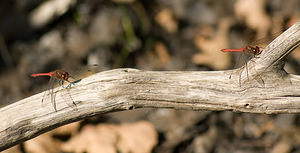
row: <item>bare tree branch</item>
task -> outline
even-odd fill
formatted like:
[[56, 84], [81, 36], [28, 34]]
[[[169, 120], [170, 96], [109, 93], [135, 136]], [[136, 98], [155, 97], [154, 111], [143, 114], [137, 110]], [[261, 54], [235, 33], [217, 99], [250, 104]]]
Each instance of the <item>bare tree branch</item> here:
[[[193, 110], [229, 111], [272, 114], [275, 113], [300, 113], [300, 77], [296, 75], [288, 74], [283, 70], [284, 62], [285, 57], [300, 44], [300, 22], [298, 22], [272, 42], [268, 47], [263, 50], [261, 54], [248, 62], [249, 70], [249, 81], [244, 68], [226, 71], [195, 72], [179, 71], [142, 71], [134, 69], [118, 69], [99, 73], [84, 79], [70, 89], [62, 88], [56, 88], [55, 101], [57, 105], [57, 113], [53, 108], [51, 102], [40, 103], [43, 93], [32, 96], [0, 109], [1, 120], [0, 125], [0, 150], [6, 149], [14, 145], [34, 137], [65, 124], [73, 122], [99, 114], [118, 111], [140, 108], [167, 108]], [[229, 76], [233, 70], [233, 76], [229, 80]], [[77, 105], [72, 105], [73, 101]]]

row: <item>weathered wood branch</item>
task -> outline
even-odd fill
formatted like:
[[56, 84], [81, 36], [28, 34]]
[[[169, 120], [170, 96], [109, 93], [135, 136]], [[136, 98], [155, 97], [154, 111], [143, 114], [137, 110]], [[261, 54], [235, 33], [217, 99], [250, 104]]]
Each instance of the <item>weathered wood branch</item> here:
[[[1, 119], [0, 126], [0, 150], [3, 150], [21, 142], [32, 138], [50, 130], [65, 124], [93, 116], [98, 114], [140, 108], [167, 108], [193, 110], [230, 111], [257, 113], [300, 113], [300, 76], [288, 74], [283, 70], [284, 62], [285, 57], [300, 44], [300, 22], [298, 22], [277, 38], [259, 55], [248, 62], [249, 78], [244, 68], [225, 71], [195, 72], [183, 71], [144, 71], [133, 69], [118, 69], [99, 73], [84, 79], [69, 89], [57, 89], [55, 100], [57, 107], [57, 113], [54, 109], [50, 101], [40, 104], [43, 93], [41, 93], [27, 98], [0, 109], [0, 115]], [[228, 75], [233, 74], [230, 79]], [[77, 105], [72, 105], [73, 101]]]

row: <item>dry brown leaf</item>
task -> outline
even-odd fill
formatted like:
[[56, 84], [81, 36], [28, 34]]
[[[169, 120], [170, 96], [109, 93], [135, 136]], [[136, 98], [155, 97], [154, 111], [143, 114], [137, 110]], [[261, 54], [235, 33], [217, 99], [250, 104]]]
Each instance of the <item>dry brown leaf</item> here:
[[26, 151], [34, 153], [35, 152], [39, 153], [60, 152], [61, 148], [60, 147], [62, 142], [58, 141], [60, 140], [53, 139], [53, 134], [60, 135], [71, 135], [76, 133], [77, 132], [80, 125], [80, 122], [73, 122], [75, 123], [68, 124], [58, 128], [54, 130], [41, 135], [24, 143], [24, 146]]
[[160, 68], [166, 65], [170, 60], [170, 56], [168, 52], [167, 48], [164, 44], [160, 42], [156, 42], [154, 48], [155, 46], [155, 51], [158, 56], [158, 60], [159, 59], [156, 64], [158, 68], [159, 67]]
[[58, 128], [52, 131], [53, 134], [62, 135], [70, 135], [75, 134], [78, 130], [80, 126], [80, 121], [78, 122], [76, 122], [65, 125]]
[[[171, 57], [166, 46], [161, 41], [160, 43], [159, 41], [154, 43], [154, 47], [153, 50], [147, 50], [145, 58], [139, 58], [138, 60], [139, 64], [137, 65], [142, 65], [143, 69], [161, 69], [167, 66], [171, 59]], [[153, 64], [154, 63], [156, 64]]]
[[217, 70], [221, 70], [223, 69], [230, 68], [229, 67], [231, 63], [231, 59], [230, 54], [227, 54], [220, 51], [222, 49], [227, 48], [229, 47], [227, 38], [227, 34], [228, 30], [231, 25], [231, 20], [229, 19], [223, 19], [220, 24], [218, 28], [218, 33], [215, 38], [209, 40], [205, 39], [202, 35], [198, 34], [196, 35], [195, 39], [195, 43], [197, 47], [203, 51], [202, 53], [195, 54], [192, 59], [195, 64], [200, 64], [207, 65]]
[[21, 145], [17, 145], [15, 146], [14, 146], [1, 152], [2, 153], [22, 153], [20, 146]]
[[41, 135], [24, 143], [24, 147], [26, 152], [35, 153], [56, 153], [60, 152], [60, 150], [61, 142], [52, 138], [52, 134], [51, 132], [47, 132], [47, 133]]
[[292, 149], [292, 145], [287, 141], [283, 140], [274, 145], [274, 147], [272, 149], [271, 153], [290, 153]]
[[265, 9], [265, 0], [238, 0], [235, 4], [234, 6], [234, 10], [236, 15], [239, 20], [243, 21], [251, 28], [257, 31], [258, 35], [257, 33], [256, 39], [263, 38], [265, 38], [267, 35], [268, 31], [271, 27], [271, 21], [270, 17], [266, 14]]
[[155, 18], [155, 21], [163, 28], [170, 33], [176, 33], [178, 30], [178, 23], [175, 19], [173, 15], [173, 14], [170, 9], [163, 9], [163, 10], [159, 12]]
[[144, 121], [134, 123], [129, 123], [118, 126], [109, 124], [100, 124], [96, 126], [89, 125], [84, 127], [81, 132], [66, 143], [62, 145], [63, 150], [69, 152], [74, 152], [79, 153], [85, 151], [91, 153], [115, 153], [119, 152], [124, 153], [146, 153], [151, 152], [152, 148], [157, 144], [157, 135], [155, 130], [151, 123]]
[[255, 133], [255, 137], [258, 138], [260, 138], [265, 132], [274, 130], [275, 128], [274, 122], [272, 121], [268, 121], [270, 122], [267, 122], [259, 127]]
[[122, 153], [151, 153], [153, 147], [157, 144], [157, 140], [158, 136], [153, 125], [149, 122], [143, 121], [139, 121], [141, 122], [133, 123], [129, 123], [121, 125], [117, 130], [118, 130], [119, 137], [119, 141], [117, 145], [118, 146], [118, 150]]
[[97, 128], [96, 126], [88, 125], [84, 127], [83, 127], [82, 131], [77, 135], [73, 137], [66, 143], [62, 145], [62, 149], [63, 151], [79, 153], [84, 152], [95, 153], [99, 152], [114, 153], [116, 152], [114, 145], [116, 143], [117, 137], [115, 129], [115, 126], [111, 125], [101, 125], [103, 126]]

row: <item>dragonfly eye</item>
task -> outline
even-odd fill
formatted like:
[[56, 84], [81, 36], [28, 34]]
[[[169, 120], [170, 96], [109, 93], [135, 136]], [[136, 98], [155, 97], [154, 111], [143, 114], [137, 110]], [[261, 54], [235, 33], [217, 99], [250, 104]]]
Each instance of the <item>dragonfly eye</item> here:
[[63, 77], [64, 77], [65, 81], [66, 80], [69, 78], [69, 74], [66, 72]]
[[260, 48], [257, 46], [256, 45], [255, 52], [257, 54], [261, 53], [260, 52]]

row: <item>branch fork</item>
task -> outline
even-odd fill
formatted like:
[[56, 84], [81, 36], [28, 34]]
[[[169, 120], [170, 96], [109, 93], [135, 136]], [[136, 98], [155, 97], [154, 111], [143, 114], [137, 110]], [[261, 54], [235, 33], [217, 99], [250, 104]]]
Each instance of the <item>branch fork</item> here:
[[[246, 72], [243, 68], [239, 69], [224, 71], [144, 71], [133, 69], [118, 69], [102, 72], [83, 79], [73, 87], [69, 88], [72, 99], [76, 102], [76, 106], [70, 107], [61, 96], [65, 89], [58, 91], [56, 96], [57, 112], [53, 110], [51, 102], [46, 102], [41, 107], [40, 103], [43, 93], [38, 94], [24, 99], [0, 109], [0, 115], [1, 119], [0, 128], [0, 139], [6, 141], [0, 141], [0, 151], [8, 148], [19, 143], [37, 136], [45, 132], [66, 124], [103, 113], [140, 108], [166, 108], [191, 110], [228, 111], [271, 114], [280, 113], [300, 113], [300, 76], [286, 73], [283, 69], [284, 64], [284, 60], [289, 53], [299, 45], [300, 41], [300, 22], [298, 22], [278, 37], [268, 46], [264, 49], [262, 53], [248, 62], [249, 74], [249, 82]], [[229, 79], [229, 74], [234, 71], [231, 79]], [[241, 75], [241, 87], [239, 84], [239, 78]], [[264, 81], [262, 82], [259, 77]]]

